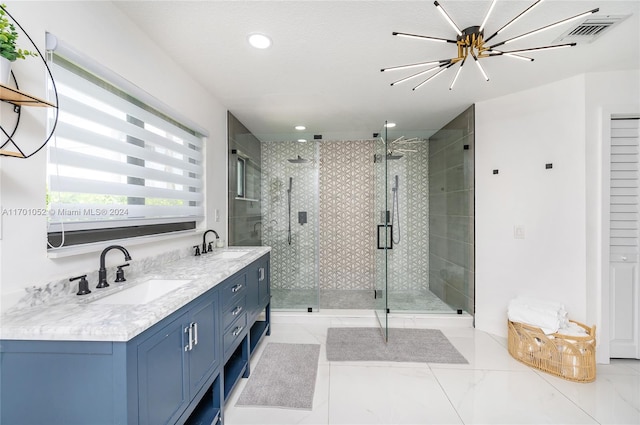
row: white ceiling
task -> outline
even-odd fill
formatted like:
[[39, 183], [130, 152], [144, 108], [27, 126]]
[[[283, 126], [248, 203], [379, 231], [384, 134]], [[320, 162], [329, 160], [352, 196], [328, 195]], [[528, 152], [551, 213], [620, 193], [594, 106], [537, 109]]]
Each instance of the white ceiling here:
[[[380, 130], [385, 120], [396, 122], [398, 131], [437, 130], [473, 103], [527, 89], [587, 72], [640, 68], [640, 1], [570, 1], [546, 0], [493, 41], [497, 42], [598, 7], [600, 11], [596, 16], [634, 14], [592, 43], [582, 43], [573, 48], [526, 53], [536, 61], [528, 62], [506, 57], [481, 59], [490, 81], [486, 82], [475, 67], [465, 66], [454, 89], [448, 89], [456, 70], [452, 68], [415, 91], [410, 90], [419, 82], [390, 86], [391, 82], [418, 71], [411, 70], [380, 73], [381, 68], [456, 56], [456, 47], [452, 44], [394, 37], [391, 33], [397, 31], [455, 39], [455, 33], [438, 12], [432, 1], [224, 1], [116, 1], [116, 5], [178, 62], [261, 140], [294, 140], [302, 136], [292, 128], [298, 124], [306, 125], [305, 138], [321, 133], [324, 139], [340, 140], [369, 137]], [[440, 0], [441, 4], [461, 29], [481, 23], [492, 1]], [[485, 29], [487, 37], [535, 1], [503, 0], [497, 3]], [[510, 44], [510, 49], [548, 45], [580, 21], [575, 21]], [[267, 34], [273, 39], [273, 46], [265, 51], [248, 46], [247, 35], [255, 32]]]

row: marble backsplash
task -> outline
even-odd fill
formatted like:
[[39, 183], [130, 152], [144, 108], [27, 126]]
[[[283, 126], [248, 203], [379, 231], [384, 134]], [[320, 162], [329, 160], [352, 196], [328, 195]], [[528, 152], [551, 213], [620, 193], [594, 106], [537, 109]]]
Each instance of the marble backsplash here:
[[[70, 282], [68, 277], [64, 279], [52, 281], [40, 286], [31, 286], [25, 288], [25, 294], [14, 306], [7, 310], [9, 312], [39, 305], [46, 304], [53, 304], [75, 294], [78, 290], [78, 280]], [[193, 248], [185, 248], [166, 252], [155, 256], [139, 259], [141, 260], [134, 259], [129, 262], [132, 265], [125, 269], [125, 275], [127, 279], [135, 279], [156, 270], [170, 262], [193, 255]], [[98, 269], [86, 274], [89, 284], [89, 288], [93, 291], [98, 281]], [[109, 267], [107, 271], [107, 282], [114, 282], [116, 267]]]

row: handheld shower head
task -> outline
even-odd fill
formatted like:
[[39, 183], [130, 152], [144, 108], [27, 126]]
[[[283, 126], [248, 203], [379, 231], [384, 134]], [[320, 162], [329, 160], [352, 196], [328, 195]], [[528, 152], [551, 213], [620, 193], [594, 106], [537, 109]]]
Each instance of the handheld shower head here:
[[397, 175], [395, 175], [394, 182], [394, 187], [392, 189], [393, 192], [397, 192], [399, 187], [399, 176]]
[[289, 185], [288, 192], [291, 192], [292, 190], [292, 182], [293, 178], [291, 176], [289, 179]]

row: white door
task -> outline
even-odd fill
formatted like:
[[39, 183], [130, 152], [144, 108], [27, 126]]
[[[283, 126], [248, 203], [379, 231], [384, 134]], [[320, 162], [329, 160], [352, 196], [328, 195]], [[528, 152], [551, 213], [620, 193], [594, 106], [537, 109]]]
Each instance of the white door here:
[[640, 239], [639, 220], [639, 190], [640, 172], [639, 127], [640, 119], [619, 119], [613, 118], [611, 122], [610, 230], [610, 358], [640, 358], [640, 286], [638, 272], [640, 261], [639, 243]]

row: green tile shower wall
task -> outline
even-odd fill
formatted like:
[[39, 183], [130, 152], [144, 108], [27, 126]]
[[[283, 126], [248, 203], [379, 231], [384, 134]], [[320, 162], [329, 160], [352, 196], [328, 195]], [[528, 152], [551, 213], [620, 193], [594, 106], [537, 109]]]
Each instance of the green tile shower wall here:
[[429, 246], [429, 289], [453, 307], [474, 314], [475, 277], [474, 270], [474, 107], [472, 106], [449, 123], [430, 138], [429, 149], [429, 227], [430, 231]]
[[[261, 156], [261, 145], [258, 139], [230, 113], [228, 113], [228, 181], [228, 217], [229, 223], [228, 242], [229, 246], [258, 246], [263, 244], [261, 235], [262, 217], [260, 197], [262, 189]], [[257, 200], [253, 201], [236, 199], [237, 175], [237, 164], [238, 154], [232, 154], [233, 151], [239, 152], [246, 160], [246, 198]]]

